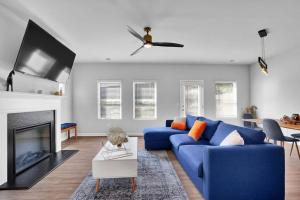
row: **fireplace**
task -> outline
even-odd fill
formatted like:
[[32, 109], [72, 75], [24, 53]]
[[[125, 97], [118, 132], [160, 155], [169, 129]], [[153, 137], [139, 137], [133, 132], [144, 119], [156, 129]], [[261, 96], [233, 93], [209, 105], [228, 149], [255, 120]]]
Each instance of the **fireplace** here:
[[17, 176], [22, 173], [29, 169], [41, 161], [49, 157], [51, 154], [55, 152], [55, 125], [54, 121], [55, 111], [40, 111], [38, 112], [19, 113], [9, 114], [8, 118], [8, 182], [14, 181]]
[[41, 124], [23, 128], [14, 130], [14, 148], [15, 156], [14, 154], [15, 166], [15, 174], [17, 175], [49, 156], [51, 152], [51, 123], [44, 123], [46, 124]]
[[[29, 189], [45, 177], [72, 156], [76, 154], [77, 150], [61, 150], [61, 132], [60, 128], [61, 122], [61, 97], [53, 95], [21, 93], [19, 92], [0, 92], [0, 168], [0, 190], [10, 190]], [[27, 140], [32, 142], [32, 145], [28, 145]], [[18, 146], [15, 150], [15, 145]], [[21, 163], [16, 165], [16, 163]]]

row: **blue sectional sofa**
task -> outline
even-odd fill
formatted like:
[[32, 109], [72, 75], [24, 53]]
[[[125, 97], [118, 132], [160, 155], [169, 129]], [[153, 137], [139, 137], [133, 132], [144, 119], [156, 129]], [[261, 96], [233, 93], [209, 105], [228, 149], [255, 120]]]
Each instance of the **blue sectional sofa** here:
[[[182, 131], [169, 128], [171, 121], [167, 121], [166, 127], [156, 128], [148, 128], [144, 129], [145, 148], [148, 150], [162, 150], [171, 149], [186, 172], [196, 187], [202, 194], [206, 200], [280, 200], [284, 199], [285, 191], [285, 171], [284, 150], [281, 146], [264, 143], [265, 135], [262, 131], [236, 126], [219, 121], [214, 121], [203, 117], [187, 116], [187, 130]], [[246, 145], [238, 146], [218, 146], [227, 135], [234, 130], [238, 130]], [[187, 135], [195, 120], [206, 121], [207, 125], [205, 130], [200, 140], [195, 141]]]

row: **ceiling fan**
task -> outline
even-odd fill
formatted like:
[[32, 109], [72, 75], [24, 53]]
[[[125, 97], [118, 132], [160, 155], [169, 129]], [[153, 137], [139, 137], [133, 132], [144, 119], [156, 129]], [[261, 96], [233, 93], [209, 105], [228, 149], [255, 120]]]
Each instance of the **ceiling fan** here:
[[148, 33], [152, 30], [151, 29], [150, 27], [145, 27], [144, 30], [146, 33], [143, 38], [140, 34], [139, 34], [133, 29], [129, 26], [127, 26], [129, 32], [135, 37], [142, 41], [143, 45], [136, 50], [132, 53], [130, 55], [132, 56], [138, 53], [141, 49], [145, 47], [146, 48], [151, 48], [152, 46], [169, 47], [184, 47], [184, 45], [176, 43], [164, 42], [152, 42], [152, 36]]

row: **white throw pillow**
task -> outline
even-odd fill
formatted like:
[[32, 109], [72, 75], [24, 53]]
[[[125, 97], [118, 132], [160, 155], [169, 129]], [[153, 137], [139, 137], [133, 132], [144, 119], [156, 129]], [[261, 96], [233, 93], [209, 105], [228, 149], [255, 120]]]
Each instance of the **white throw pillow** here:
[[237, 130], [232, 131], [229, 135], [227, 135], [221, 143], [220, 146], [236, 145], [244, 145], [244, 141], [242, 137], [240, 135]]

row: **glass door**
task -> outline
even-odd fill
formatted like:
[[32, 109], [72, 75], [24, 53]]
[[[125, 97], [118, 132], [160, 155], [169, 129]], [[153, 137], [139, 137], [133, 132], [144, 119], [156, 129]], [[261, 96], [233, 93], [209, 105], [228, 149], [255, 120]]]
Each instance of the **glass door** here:
[[203, 81], [201, 80], [183, 80], [181, 81], [180, 82], [180, 112], [182, 117], [185, 117], [187, 114], [199, 116], [200, 115], [204, 115], [204, 106], [203, 101], [204, 97], [203, 86]]

